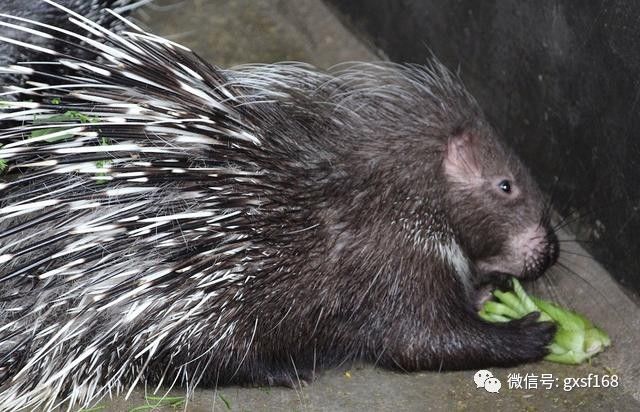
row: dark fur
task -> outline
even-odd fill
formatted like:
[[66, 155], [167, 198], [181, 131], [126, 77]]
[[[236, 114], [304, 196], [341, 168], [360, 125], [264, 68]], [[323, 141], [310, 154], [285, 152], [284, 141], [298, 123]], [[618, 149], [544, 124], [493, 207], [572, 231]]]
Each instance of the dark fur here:
[[[539, 191], [518, 159], [504, 147], [484, 120], [474, 101], [465, 95], [450, 96], [446, 86], [437, 91], [439, 100], [451, 98], [444, 113], [428, 113], [419, 107], [421, 95], [391, 100], [388, 114], [372, 95], [353, 93], [347, 106], [360, 108], [358, 123], [336, 129], [330, 119], [337, 114], [318, 103], [319, 94], [296, 96], [293, 102], [280, 102], [258, 121], [258, 129], [266, 131], [266, 140], [288, 141], [284, 158], [270, 158], [269, 170], [278, 169], [285, 177], [286, 197], [273, 196], [289, 211], [269, 219], [279, 226], [260, 242], [277, 257], [276, 272], [262, 273], [249, 292], [252, 299], [241, 306], [245, 327], [239, 341], [249, 341], [253, 334], [252, 313], [261, 318], [251, 351], [235, 351], [235, 359], [225, 355], [211, 363], [225, 366], [208, 374], [210, 383], [247, 382], [258, 384], [296, 385], [299, 379], [310, 379], [316, 369], [333, 366], [348, 360], [363, 359], [385, 367], [407, 371], [461, 369], [512, 365], [542, 359], [555, 328], [550, 324], [535, 322], [535, 315], [507, 324], [490, 324], [477, 317], [473, 293], [469, 293], [450, 264], [418, 247], [402, 221], [419, 225], [427, 242], [442, 242], [450, 237], [458, 240], [471, 261], [498, 254], [507, 237], [522, 225], [522, 214], [540, 217], [542, 226], [548, 224]], [[492, 197], [489, 187], [484, 194], [465, 192], [448, 181], [441, 166], [448, 141], [464, 131], [475, 135], [483, 167], [513, 171], [526, 195], [513, 204]], [[549, 228], [548, 243], [540, 264], [514, 276], [537, 277], [557, 258], [558, 242]], [[490, 280], [499, 273], [471, 273], [475, 286]], [[436, 119], [433, 124], [420, 126], [420, 119]], [[305, 171], [290, 168], [292, 157]], [[396, 111], [403, 114], [402, 121], [396, 121]], [[317, 147], [300, 146], [301, 140]], [[491, 154], [481, 152], [489, 145]], [[444, 70], [436, 64], [435, 73]], [[435, 110], [425, 102], [426, 110]]]

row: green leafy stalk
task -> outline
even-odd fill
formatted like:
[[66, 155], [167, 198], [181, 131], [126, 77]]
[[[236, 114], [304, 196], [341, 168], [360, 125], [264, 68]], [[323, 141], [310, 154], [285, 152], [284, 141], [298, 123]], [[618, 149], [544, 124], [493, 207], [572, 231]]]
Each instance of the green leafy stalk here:
[[218, 393], [218, 397], [222, 400], [228, 410], [231, 410], [231, 405], [230, 401], [225, 398], [221, 393]]
[[544, 359], [555, 362], [569, 364], [577, 364], [581, 363], [602, 351], [611, 344], [609, 336], [587, 319], [573, 311], [562, 308], [550, 302], [528, 295], [517, 279], [512, 278], [513, 291], [503, 291], [497, 290], [493, 292], [494, 300], [486, 301], [478, 313], [480, 317], [489, 322], [506, 322], [523, 317], [532, 312], [536, 311], [540, 313], [539, 321], [550, 321], [556, 324], [557, 330], [552, 342], [548, 347], [550, 352]]

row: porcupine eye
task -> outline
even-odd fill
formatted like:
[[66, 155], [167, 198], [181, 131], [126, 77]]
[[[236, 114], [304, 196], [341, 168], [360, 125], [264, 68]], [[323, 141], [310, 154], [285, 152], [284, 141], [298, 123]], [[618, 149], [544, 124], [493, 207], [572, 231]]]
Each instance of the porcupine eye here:
[[505, 179], [499, 182], [498, 186], [504, 193], [509, 194], [510, 194], [512, 190], [511, 187], [511, 183], [510, 181]]

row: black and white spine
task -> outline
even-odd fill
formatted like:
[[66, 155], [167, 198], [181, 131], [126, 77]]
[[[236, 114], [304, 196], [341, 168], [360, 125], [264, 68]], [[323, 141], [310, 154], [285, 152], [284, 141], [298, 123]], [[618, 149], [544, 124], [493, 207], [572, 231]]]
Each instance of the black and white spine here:
[[[263, 169], [256, 164], [263, 151], [263, 136], [254, 129], [235, 88], [218, 70], [198, 59], [188, 49], [128, 25], [129, 31], [116, 34], [65, 8], [76, 29], [72, 31], [17, 17], [5, 16], [5, 23], [36, 38], [70, 38], [87, 59], [4, 37], [0, 40], [49, 56], [49, 62], [67, 70], [63, 76], [32, 72], [29, 63], [2, 67], [2, 73], [35, 75], [48, 81], [5, 87], [1, 119], [4, 126], [0, 136], [0, 158], [5, 164], [0, 180], [0, 351], [0, 409], [43, 406], [50, 408], [65, 394], [72, 403], [86, 404], [107, 392], [132, 388], [150, 361], [161, 354], [168, 359], [194, 357], [191, 365], [175, 377], [195, 384], [210, 352], [237, 327], [225, 307], [243, 299], [242, 285], [252, 280], [245, 268], [261, 230], [261, 209], [271, 207], [264, 199], [270, 188]], [[8, 96], [20, 96], [20, 101], [11, 101]]]
[[[205, 62], [185, 47], [148, 33], [122, 19], [123, 31], [113, 32], [73, 11], [45, 0], [67, 14], [69, 29], [12, 15], [1, 16], [0, 41], [46, 56], [46, 65], [20, 62], [0, 68], [1, 73], [37, 79], [5, 86], [1, 94], [0, 171], [0, 409], [52, 407], [65, 402], [79, 406], [90, 405], [109, 393], [126, 393], [143, 380], [163, 385], [182, 384], [192, 391], [214, 359], [218, 363], [250, 346], [262, 323], [259, 301], [284, 302], [281, 306], [295, 310], [305, 303], [293, 300], [286, 279], [312, 267], [308, 255], [298, 252], [299, 245], [316, 242], [309, 204], [322, 204], [322, 183], [337, 172], [330, 167], [341, 151], [353, 150], [360, 142], [349, 138], [382, 127], [366, 120], [386, 117], [391, 130], [400, 114], [410, 124], [398, 101], [431, 106], [432, 119], [416, 112], [421, 124], [442, 124], [450, 114], [447, 104], [464, 104], [475, 111], [475, 103], [444, 69], [437, 64], [425, 69], [387, 64], [345, 67], [329, 75], [300, 64], [254, 65], [224, 71]], [[376, 107], [365, 107], [359, 97], [373, 93], [381, 97]], [[2, 33], [6, 27], [29, 36], [18, 40]], [[388, 86], [390, 78], [401, 79], [398, 87]]]

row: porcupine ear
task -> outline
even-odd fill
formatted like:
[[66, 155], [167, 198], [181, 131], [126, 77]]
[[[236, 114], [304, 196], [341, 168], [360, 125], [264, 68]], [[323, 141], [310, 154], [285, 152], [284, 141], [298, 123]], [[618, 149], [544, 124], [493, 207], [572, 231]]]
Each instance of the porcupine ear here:
[[481, 171], [480, 164], [478, 160], [478, 137], [473, 132], [466, 130], [462, 130], [448, 138], [444, 159], [444, 170], [446, 175], [453, 180], [461, 182], [470, 182], [481, 177]]

